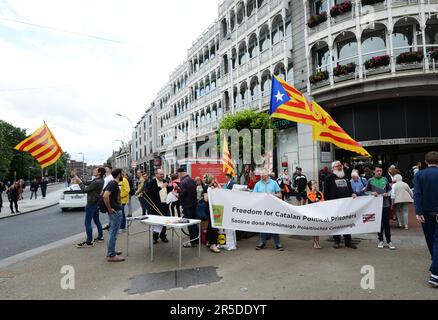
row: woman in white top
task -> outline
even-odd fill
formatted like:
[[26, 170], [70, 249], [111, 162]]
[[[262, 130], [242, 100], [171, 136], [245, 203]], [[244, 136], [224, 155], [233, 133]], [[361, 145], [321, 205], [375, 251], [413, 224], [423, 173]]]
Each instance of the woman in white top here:
[[391, 196], [393, 203], [396, 207], [397, 216], [398, 220], [398, 228], [404, 228], [408, 231], [408, 221], [409, 209], [410, 205], [414, 202], [413, 197], [413, 193], [407, 183], [403, 182], [403, 179], [401, 175], [398, 174], [394, 176], [394, 184], [391, 192]]

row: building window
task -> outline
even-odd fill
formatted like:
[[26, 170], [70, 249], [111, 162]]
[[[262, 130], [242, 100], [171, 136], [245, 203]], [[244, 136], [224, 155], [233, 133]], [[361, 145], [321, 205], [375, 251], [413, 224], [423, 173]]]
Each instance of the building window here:
[[327, 12], [328, 10], [328, 1], [326, 0], [315, 0], [311, 2], [311, 14], [314, 15], [318, 15], [323, 12]]
[[365, 61], [375, 56], [386, 55], [386, 42], [385, 27], [382, 25], [376, 25], [374, 30], [369, 29], [365, 30], [362, 35], [362, 40], [363, 60]]

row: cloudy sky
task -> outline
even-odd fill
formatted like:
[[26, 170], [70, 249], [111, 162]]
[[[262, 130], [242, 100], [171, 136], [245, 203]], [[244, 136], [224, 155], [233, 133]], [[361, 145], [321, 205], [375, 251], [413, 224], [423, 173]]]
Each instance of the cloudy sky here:
[[90, 164], [102, 164], [121, 143], [115, 140], [129, 140], [131, 128], [128, 120], [114, 116], [120, 112], [136, 123], [157, 93], [169, 78], [170, 73], [185, 59], [188, 49], [196, 38], [217, 18], [219, 0], [164, 0], [158, 1], [138, 0], [0, 0], [0, 118], [18, 127], [27, 128], [29, 135], [46, 121], [63, 149], [71, 154], [72, 159], [82, 160], [82, 151]]

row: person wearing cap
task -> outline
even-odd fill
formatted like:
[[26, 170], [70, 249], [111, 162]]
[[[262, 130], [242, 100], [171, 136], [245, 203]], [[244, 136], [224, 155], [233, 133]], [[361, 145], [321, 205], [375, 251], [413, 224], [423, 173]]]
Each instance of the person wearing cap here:
[[[180, 201], [183, 211], [184, 218], [189, 219], [196, 219], [197, 195], [197, 187], [195, 181], [189, 176], [184, 168], [180, 168], [177, 170], [180, 181]], [[188, 227], [190, 236], [190, 242], [184, 245], [184, 247], [188, 248], [197, 246], [196, 241], [199, 236], [199, 230], [197, 225], [193, 225]]]
[[[269, 174], [267, 170], [263, 170], [261, 173], [262, 179], [255, 186], [253, 192], [260, 193], [268, 193], [273, 194], [280, 199], [282, 198], [281, 190], [277, 182], [271, 179]], [[256, 246], [256, 250], [261, 250], [265, 248], [268, 237], [272, 235], [275, 245], [276, 249], [280, 251], [285, 251], [281, 243], [279, 234], [272, 234], [260, 233], [260, 243]]]

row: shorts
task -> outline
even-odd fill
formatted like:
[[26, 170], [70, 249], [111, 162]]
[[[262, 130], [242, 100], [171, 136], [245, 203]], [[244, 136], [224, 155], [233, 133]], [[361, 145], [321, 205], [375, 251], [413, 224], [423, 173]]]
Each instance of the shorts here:
[[296, 198], [298, 201], [307, 200], [307, 193], [305, 192], [300, 192], [298, 191], [296, 195]]

